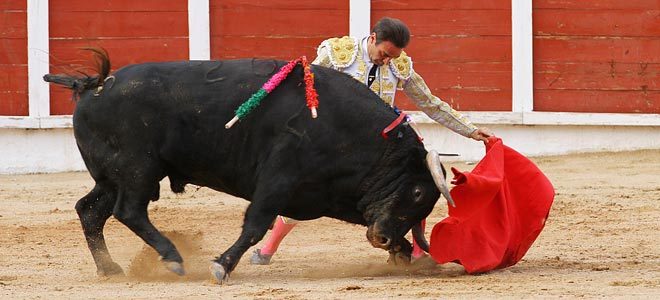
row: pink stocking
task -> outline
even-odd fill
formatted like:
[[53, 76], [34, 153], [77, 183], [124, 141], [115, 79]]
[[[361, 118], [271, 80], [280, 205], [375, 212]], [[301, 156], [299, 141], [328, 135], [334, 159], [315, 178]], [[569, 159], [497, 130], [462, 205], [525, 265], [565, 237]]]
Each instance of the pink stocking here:
[[290, 223], [288, 224], [283, 222], [282, 218], [278, 216], [274, 225], [271, 231], [271, 234], [266, 241], [264, 246], [260, 250], [261, 255], [273, 255], [277, 250], [281, 242], [288, 233], [294, 228], [297, 223]]
[[[413, 245], [412, 258], [415, 259], [419, 258], [425, 255], [424, 249], [423, 251], [416, 242], [414, 238], [413, 239]], [[421, 221], [422, 232], [426, 231], [425, 230], [425, 227], [426, 221], [425, 219]]]

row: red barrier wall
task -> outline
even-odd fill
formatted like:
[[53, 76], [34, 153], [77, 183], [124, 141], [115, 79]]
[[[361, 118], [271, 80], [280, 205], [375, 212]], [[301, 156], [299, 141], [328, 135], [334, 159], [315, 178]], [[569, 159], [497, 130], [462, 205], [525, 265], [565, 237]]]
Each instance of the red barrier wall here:
[[285, 60], [290, 60], [305, 54], [310, 60], [316, 57], [316, 49], [320, 42], [330, 37], [349, 35], [349, 0], [331, 1], [301, 0], [296, 1], [280, 0], [257, 0], [253, 1], [235, 0], [210, 0], [211, 52], [211, 59], [256, 58], [273, 58]]
[[[88, 69], [92, 55], [87, 51], [80, 51], [80, 47], [100, 46], [109, 51], [113, 70], [128, 64], [155, 61], [188, 60], [188, 17], [186, 0], [112, 0], [49, 0], [49, 17], [51, 65], [50, 72], [56, 73], [70, 70], [69, 65], [79, 65]], [[51, 115], [72, 114], [74, 104], [71, 100], [71, 92], [61, 88], [51, 87]]]
[[[644, 113], [660, 113], [660, 8], [657, 0], [613, 0], [591, 1], [569, 0], [533, 0], [534, 61], [534, 111]], [[400, 18], [410, 26], [413, 38], [406, 51], [413, 58], [416, 71], [423, 76], [433, 93], [459, 110], [506, 111], [511, 110], [511, 2], [507, 0], [434, 1], [428, 0], [394, 1], [372, 0], [371, 25], [384, 16]], [[187, 0], [49, 0], [50, 56], [51, 72], [72, 72], [75, 68], [90, 71], [91, 55], [77, 48], [101, 45], [110, 52], [114, 70], [126, 64], [153, 61], [182, 60], [188, 59], [188, 29]], [[211, 59], [224, 59], [258, 57], [288, 60], [303, 55], [314, 58], [316, 48], [323, 39], [349, 34], [349, 1], [281, 0], [210, 0]], [[0, 0], [0, 115], [28, 116], [27, 57], [27, 17], [25, 0]], [[71, 114], [74, 106], [70, 99], [71, 92], [54, 86], [51, 90], [51, 115]], [[401, 92], [396, 104], [404, 109], [417, 110]]]
[[27, 68], [27, 25], [26, 0], [4, 0], [0, 2], [0, 116], [27, 116], [29, 108], [27, 94], [28, 87]]
[[572, 112], [637, 113], [660, 113], [660, 7], [657, 0], [607, 0], [593, 1], [571, 0], [534, 0], [533, 5], [534, 61], [534, 93], [535, 97], [534, 111]]
[[[394, 1], [375, 0], [371, 3], [372, 11], [371, 16], [372, 26], [382, 17], [387, 16], [400, 19], [408, 25], [411, 31], [412, 39], [406, 50], [407, 54], [412, 57], [415, 70], [423, 77], [434, 95], [444, 100], [458, 110], [511, 111], [511, 0], [434, 1], [428, 0]], [[404, 109], [418, 110], [402, 92], [397, 94], [396, 105]]]

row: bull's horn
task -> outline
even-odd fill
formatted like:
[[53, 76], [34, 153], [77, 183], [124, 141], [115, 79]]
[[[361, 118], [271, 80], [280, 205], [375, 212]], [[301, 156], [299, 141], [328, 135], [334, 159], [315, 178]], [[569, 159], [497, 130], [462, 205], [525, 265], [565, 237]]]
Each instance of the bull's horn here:
[[421, 223], [422, 222], [418, 223], [412, 227], [412, 231], [413, 237], [419, 247], [426, 252], [429, 253], [429, 245], [425, 237], [424, 232], [422, 229]]
[[427, 153], [426, 159], [427, 165], [431, 173], [435, 183], [441, 193], [452, 207], [456, 207], [454, 202], [451, 196], [448, 188], [446, 184], [445, 178], [442, 172], [442, 167], [436, 151], [432, 150]]

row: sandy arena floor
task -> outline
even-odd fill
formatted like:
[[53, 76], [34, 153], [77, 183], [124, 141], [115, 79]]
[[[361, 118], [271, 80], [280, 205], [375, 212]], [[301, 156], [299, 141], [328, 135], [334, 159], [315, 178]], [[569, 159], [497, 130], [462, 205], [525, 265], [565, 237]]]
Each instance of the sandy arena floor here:
[[[371, 247], [365, 238], [365, 228], [325, 218], [300, 224], [285, 240], [270, 266], [248, 265], [249, 253], [245, 255], [226, 286], [215, 285], [208, 272], [209, 260], [223, 251], [237, 238], [246, 201], [206, 189], [188, 186], [185, 195], [174, 195], [162, 183], [161, 199], [150, 205], [150, 216], [160, 230], [168, 233], [183, 254], [188, 274], [180, 278], [167, 273], [156, 260], [156, 255], [136, 236], [111, 217], [104, 233], [111, 253], [128, 275], [121, 278], [98, 278], [74, 209], [75, 202], [92, 188], [93, 182], [87, 173], [76, 173], [0, 176], [0, 299], [32, 298], [103, 298], [110, 299], [145, 298], [332, 299], [372, 299], [397, 298], [417, 299], [458, 298], [516, 298], [557, 297], [660, 298], [660, 150], [630, 152], [568, 155], [533, 159], [555, 184], [557, 194], [545, 230], [519, 265], [477, 276], [466, 275], [460, 266], [453, 264], [436, 266], [431, 259], [424, 259], [408, 267], [393, 267], [386, 264], [387, 252]], [[427, 235], [434, 224], [446, 216], [446, 207], [440, 202], [428, 220]], [[471, 169], [471, 165], [454, 163], [461, 170]]]

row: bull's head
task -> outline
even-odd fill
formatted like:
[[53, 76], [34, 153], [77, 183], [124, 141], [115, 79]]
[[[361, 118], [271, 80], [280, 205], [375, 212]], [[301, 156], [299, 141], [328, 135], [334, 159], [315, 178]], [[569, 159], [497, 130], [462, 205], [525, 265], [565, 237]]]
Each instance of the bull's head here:
[[427, 252], [429, 251], [428, 243], [425, 238], [421, 225], [421, 221], [430, 214], [441, 193], [453, 207], [454, 205], [445, 181], [445, 172], [439, 160], [437, 152], [432, 151], [427, 153], [425, 159], [411, 159], [404, 172], [394, 182], [390, 182], [390, 188], [394, 185], [395, 190], [391, 191], [384, 200], [369, 208], [365, 214], [368, 223], [367, 238], [374, 247], [381, 248], [389, 251], [394, 262], [401, 261], [410, 261], [412, 250], [411, 244], [405, 239], [405, 235], [412, 229], [414, 238], [420, 247]]

